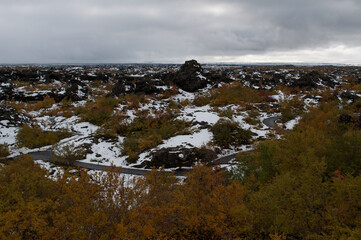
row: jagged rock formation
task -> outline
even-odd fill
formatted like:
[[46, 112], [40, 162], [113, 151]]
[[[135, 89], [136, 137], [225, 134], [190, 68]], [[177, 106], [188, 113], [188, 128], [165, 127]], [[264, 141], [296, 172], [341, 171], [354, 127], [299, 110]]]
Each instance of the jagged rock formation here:
[[202, 162], [206, 163], [216, 158], [216, 153], [212, 150], [208, 149], [190, 148], [180, 148], [163, 148], [158, 150], [151, 153], [151, 161], [147, 161], [143, 162], [143, 167], [149, 168], [156, 167], [175, 168], [186, 167], [190, 167], [194, 164], [198, 162]]
[[151, 94], [158, 93], [161, 91], [155, 86], [158, 84], [149, 77], [132, 77], [124, 76], [115, 84], [112, 90], [112, 95], [115, 96], [123, 95], [128, 93], [143, 94]]
[[73, 101], [79, 101], [87, 99], [90, 93], [88, 86], [84, 83], [76, 80], [71, 82], [70, 86], [66, 89], [62, 88], [58, 89], [52, 89], [50, 93], [48, 93], [49, 96], [53, 98], [57, 102], [61, 102], [64, 98]]
[[293, 81], [292, 86], [295, 87], [305, 88], [310, 89], [317, 88], [317, 87], [319, 84], [323, 84], [329, 87], [335, 87], [336, 83], [329, 78], [329, 77], [324, 75], [319, 72], [314, 70], [302, 76], [300, 79]]
[[8, 126], [20, 126], [22, 125], [30, 122], [30, 118], [27, 116], [21, 113], [18, 113], [13, 107], [7, 106], [0, 106], [0, 121], [7, 121], [2, 123], [5, 124]]
[[358, 96], [354, 93], [348, 91], [344, 91], [338, 96], [342, 99], [350, 100], [354, 101], [360, 98], [359, 96]]
[[184, 63], [181, 67], [179, 71], [175, 73], [172, 82], [177, 85], [177, 86], [183, 90], [191, 92], [194, 92], [202, 88], [206, 87], [208, 82], [207, 78], [203, 75], [203, 70], [200, 64], [195, 60], [189, 60]]

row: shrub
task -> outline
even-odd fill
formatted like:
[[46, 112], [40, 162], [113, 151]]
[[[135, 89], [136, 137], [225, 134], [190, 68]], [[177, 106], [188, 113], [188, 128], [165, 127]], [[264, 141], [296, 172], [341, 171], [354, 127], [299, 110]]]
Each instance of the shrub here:
[[231, 145], [238, 146], [244, 144], [249, 144], [251, 139], [254, 134], [249, 130], [245, 130], [240, 127], [238, 123], [228, 120], [224, 119], [220, 119], [218, 122], [211, 127], [211, 130], [213, 134], [213, 139], [216, 144], [223, 147], [228, 147]]
[[113, 116], [98, 129], [95, 134], [96, 137], [101, 138], [115, 140], [117, 139], [119, 135], [124, 136], [127, 132], [129, 127], [129, 123], [125, 120], [129, 117], [120, 113], [114, 113]]
[[118, 105], [118, 100], [114, 98], [108, 97], [104, 97], [93, 103], [87, 105], [87, 106], [79, 108], [78, 111], [80, 116], [83, 120], [99, 126], [100, 126], [111, 118], [112, 113], [114, 108]]
[[52, 107], [54, 103], [55, 105], [55, 101], [54, 99], [49, 97], [45, 97], [43, 101], [39, 101], [28, 105], [26, 110], [29, 111], [39, 111], [41, 109], [46, 109]]
[[189, 122], [182, 120], [175, 120], [173, 115], [168, 114], [164, 114], [158, 117], [151, 117], [147, 115], [143, 115], [139, 116], [135, 119], [130, 124], [125, 122], [122, 124], [126, 125], [121, 129], [127, 131], [123, 134], [127, 137], [123, 144], [123, 155], [129, 155], [128, 162], [133, 163], [137, 160], [139, 154], [144, 151], [155, 147], [161, 143], [163, 139], [167, 139], [176, 135], [189, 133], [188, 128], [191, 124]]
[[264, 102], [275, 101], [270, 96], [272, 92], [265, 90], [258, 90], [251, 88], [242, 86], [242, 84], [238, 82], [234, 82], [230, 84], [224, 85], [220, 88], [213, 90], [209, 93], [205, 95], [197, 96], [194, 101], [194, 104], [198, 106], [203, 106], [209, 104], [212, 106], [225, 106], [231, 104], [240, 104], [241, 102], [250, 103], [259, 103]]
[[67, 131], [69, 130], [51, 131], [45, 132], [38, 126], [33, 126], [25, 125], [20, 128], [18, 133], [16, 137], [16, 139], [18, 146], [22, 147], [33, 148], [37, 148], [48, 145], [52, 145], [60, 141], [60, 140], [71, 136], [71, 133]]
[[51, 154], [51, 158], [50, 161], [59, 164], [67, 166], [75, 166], [75, 164], [76, 160], [80, 160], [86, 158], [86, 153], [84, 148], [79, 147], [75, 147], [75, 145], [73, 144], [68, 144], [70, 145], [60, 146], [56, 146], [53, 150]]
[[300, 114], [301, 114], [304, 109], [304, 103], [300, 100], [297, 98], [293, 98], [295, 99], [285, 101], [281, 103], [281, 113], [282, 115], [281, 120], [282, 122], [286, 122], [291, 120], [298, 116]]
[[10, 154], [8, 145], [6, 144], [0, 144], [0, 157], [6, 157]]
[[233, 115], [235, 115], [234, 109], [233, 111], [231, 107], [228, 107], [224, 109], [220, 109], [217, 107], [216, 106], [215, 111], [218, 112], [221, 117], [226, 117], [230, 119], [232, 119]]
[[253, 109], [252, 110], [248, 112], [248, 117], [244, 119], [248, 124], [255, 125], [261, 122], [260, 121], [258, 118], [260, 115], [260, 114], [257, 110]]

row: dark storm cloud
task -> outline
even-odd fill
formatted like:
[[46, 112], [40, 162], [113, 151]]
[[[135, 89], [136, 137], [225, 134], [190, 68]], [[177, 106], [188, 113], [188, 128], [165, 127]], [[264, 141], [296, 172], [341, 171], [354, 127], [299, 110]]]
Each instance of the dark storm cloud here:
[[[233, 0], [218, 1], [206, 0], [134, 0], [130, 1], [110, 0], [64, 0], [60, 1], [44, 0], [12, 0], [0, 0], [0, 62], [146, 62], [150, 61], [161, 62], [181, 62], [188, 58], [194, 57], [206, 61], [224, 59], [236, 61], [250, 55], [267, 57], [273, 54], [285, 53], [297, 57], [302, 61], [310, 61], [304, 53], [315, 49], [322, 54], [323, 49], [328, 51], [325, 57], [332, 57], [332, 48], [342, 49], [351, 54], [342, 61], [361, 62], [360, 56], [361, 42], [361, 4], [359, 0]], [[345, 50], [356, 49], [352, 51]]]

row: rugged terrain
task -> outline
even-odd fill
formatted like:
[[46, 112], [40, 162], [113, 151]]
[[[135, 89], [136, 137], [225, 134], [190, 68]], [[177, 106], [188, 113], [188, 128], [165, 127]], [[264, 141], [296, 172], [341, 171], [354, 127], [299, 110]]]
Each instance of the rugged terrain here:
[[[266, 139], [281, 138], [286, 131], [293, 128], [304, 113], [318, 106], [319, 102], [328, 98], [337, 100], [342, 104], [352, 104], [359, 101], [361, 88], [360, 67], [344, 66], [253, 66], [227, 65], [200, 65], [196, 60], [191, 60], [182, 65], [96, 65], [74, 66], [1, 66], [0, 71], [0, 144], [10, 159], [26, 152], [38, 157], [37, 153], [47, 151], [46, 159], [57, 165], [83, 165], [89, 163], [105, 166], [113, 165], [125, 168], [150, 168], [163, 166], [168, 169], [188, 168], [199, 162], [209, 164], [224, 156], [235, 156], [219, 162], [225, 167], [231, 165], [237, 152], [252, 150], [254, 146]], [[361, 123], [357, 111], [354, 115], [346, 114], [340, 117], [340, 121]]]

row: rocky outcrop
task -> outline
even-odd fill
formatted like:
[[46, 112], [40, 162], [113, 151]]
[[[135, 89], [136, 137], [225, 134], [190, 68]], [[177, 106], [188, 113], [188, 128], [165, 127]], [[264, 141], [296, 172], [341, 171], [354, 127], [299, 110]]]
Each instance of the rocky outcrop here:
[[172, 82], [176, 85], [183, 90], [191, 92], [194, 92], [202, 88], [206, 87], [208, 82], [207, 78], [203, 75], [203, 70], [200, 64], [195, 60], [189, 60], [184, 63], [181, 67], [179, 71], [174, 74], [173, 77]]
[[143, 162], [143, 167], [150, 168], [154, 167], [158, 168], [159, 167], [172, 168], [191, 167], [194, 163], [201, 162], [206, 163], [216, 158], [216, 154], [213, 150], [200, 148], [162, 148], [151, 153], [151, 160]]
[[7, 83], [3, 83], [0, 87], [0, 100], [14, 100], [16, 101], [27, 102], [42, 101], [48, 95], [49, 91], [19, 91], [15, 89], [14, 89], [12, 85]]
[[338, 123], [347, 124], [351, 122], [352, 118], [349, 114], [344, 113], [340, 115], [339, 118]]
[[117, 96], [126, 94], [130, 93], [141, 94], [145, 94], [149, 95], [151, 94], [158, 93], [161, 91], [155, 86], [159, 84], [149, 77], [132, 77], [124, 76], [115, 84], [112, 90], [112, 94], [113, 96]]
[[318, 85], [321, 84], [325, 85], [329, 87], [335, 87], [336, 83], [337, 82], [332, 81], [330, 77], [324, 75], [317, 71], [312, 71], [304, 75], [299, 79], [293, 81], [292, 85], [293, 87], [297, 87], [309, 89], [317, 88]]
[[347, 91], [342, 92], [339, 96], [342, 99], [350, 100], [354, 101], [360, 98], [359, 96], [358, 96], [354, 93]]
[[7, 126], [20, 126], [24, 124], [26, 124], [30, 122], [30, 117], [27, 116], [21, 113], [18, 113], [13, 107], [7, 106], [0, 106], [0, 120], [1, 124], [5, 124]]
[[361, 115], [356, 113], [355, 113], [352, 115], [346, 114], [348, 113], [344, 113], [339, 116], [339, 118], [338, 123], [347, 125], [352, 124], [352, 126], [358, 129], [361, 129]]
[[66, 89], [65, 93], [65, 97], [73, 101], [79, 101], [87, 99], [89, 94], [89, 89], [87, 85], [80, 81], [74, 81], [70, 84], [69, 88]]
[[0, 86], [0, 101], [3, 100], [11, 100], [13, 96], [14, 92], [13, 86], [9, 83], [2, 83]]
[[80, 81], [72, 81], [70, 85], [67, 89], [62, 88], [58, 89], [52, 89], [50, 93], [48, 93], [49, 97], [54, 98], [55, 102], [59, 102], [63, 100], [63, 99], [67, 99], [73, 101], [79, 101], [87, 99], [90, 94], [90, 92], [88, 86]]

